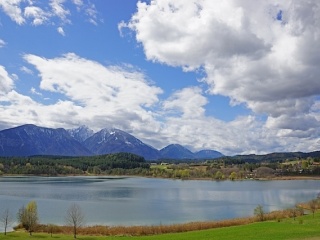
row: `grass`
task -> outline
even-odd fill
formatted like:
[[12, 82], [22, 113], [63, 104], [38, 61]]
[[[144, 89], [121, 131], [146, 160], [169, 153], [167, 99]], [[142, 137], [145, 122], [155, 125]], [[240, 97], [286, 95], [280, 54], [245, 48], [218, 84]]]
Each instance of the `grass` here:
[[168, 165], [151, 165], [150, 168], [152, 169], [156, 169], [167, 170], [168, 169]]
[[[204, 230], [194, 231], [179, 233], [164, 234], [144, 236], [82, 236], [79, 235], [78, 239], [83, 240], [163, 240], [169, 239], [176, 240], [191, 240], [195, 239], [200, 240], [227, 240], [231, 239], [244, 240], [270, 240], [268, 239], [277, 240], [320, 240], [320, 213], [317, 213], [313, 219], [312, 214], [299, 217], [294, 220], [291, 218], [282, 219], [279, 221], [274, 221], [258, 222], [240, 226], [226, 227]], [[24, 232], [13, 232], [5, 236], [1, 233], [0, 239], [8, 240], [25, 239], [25, 240], [32, 239], [51, 239], [68, 240], [72, 239], [72, 235], [58, 234], [54, 234], [52, 238], [46, 233], [35, 233], [31, 236]]]

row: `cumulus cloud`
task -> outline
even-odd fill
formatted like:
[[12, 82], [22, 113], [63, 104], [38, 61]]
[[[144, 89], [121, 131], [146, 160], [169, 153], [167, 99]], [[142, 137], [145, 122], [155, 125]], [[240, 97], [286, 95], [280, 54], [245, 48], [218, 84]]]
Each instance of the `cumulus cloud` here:
[[198, 87], [192, 87], [188, 88], [185, 88], [176, 92], [167, 100], [163, 103], [163, 109], [168, 111], [173, 110], [174, 113], [180, 112], [183, 118], [198, 118], [204, 116], [205, 111], [204, 107], [208, 102], [206, 98], [202, 95], [202, 89]]
[[178, 116], [169, 116], [166, 117], [162, 127], [153, 144], [156, 146], [164, 146], [169, 143], [182, 143], [190, 149], [196, 151], [202, 149], [214, 149], [228, 155], [241, 154], [260, 154], [272, 152], [291, 151], [317, 149], [315, 143], [314, 139], [304, 142], [300, 141], [299, 138], [294, 138], [288, 135], [282, 137], [278, 136], [278, 131], [267, 128], [262, 121], [251, 115], [247, 116], [238, 117], [234, 120], [230, 122], [225, 122], [209, 116], [203, 116], [195, 118], [186, 118]]
[[[115, 127], [125, 130], [149, 144], [159, 149], [170, 143], [180, 143], [188, 147], [192, 150], [209, 149], [215, 149], [225, 154], [254, 153], [264, 153], [272, 151], [283, 151], [314, 150], [318, 148], [317, 136], [319, 132], [319, 128], [314, 131], [306, 130], [311, 127], [315, 128], [315, 120], [311, 117], [304, 122], [306, 127], [295, 131], [291, 130], [293, 124], [300, 126], [299, 122], [304, 120], [297, 115], [293, 122], [283, 118], [283, 122], [289, 125], [279, 125], [279, 121], [273, 122], [270, 117], [267, 124], [252, 115], [239, 117], [230, 122], [225, 122], [206, 115], [205, 108], [208, 101], [200, 87], [187, 87], [177, 91], [163, 101], [158, 97], [163, 93], [161, 89], [149, 82], [144, 74], [133, 67], [105, 66], [97, 62], [83, 58], [73, 53], [69, 53], [55, 58], [46, 58], [32, 54], [27, 54], [23, 56], [26, 62], [35, 68], [39, 77], [39, 84], [30, 88], [31, 96], [26, 96], [14, 90], [14, 80], [4, 67], [0, 67], [0, 107], [1, 115], [0, 126], [12, 125], [20, 125], [26, 123], [32, 123], [48, 127], [74, 127], [85, 124], [96, 130], [106, 127]], [[54, 94], [60, 96], [58, 100], [45, 103], [35, 99], [46, 99]], [[320, 103], [312, 105], [315, 112], [320, 112]], [[307, 132], [308, 141], [300, 141], [299, 138], [306, 137]], [[309, 103], [300, 103], [301, 107]]]
[[[138, 69], [115, 66], [107, 66], [71, 53], [56, 58], [46, 58], [32, 54], [23, 55], [25, 61], [34, 68], [21, 67], [21, 71], [39, 77], [39, 84], [29, 88], [32, 96], [26, 96], [16, 91], [14, 75], [8, 73], [4, 67], [0, 66], [0, 127], [5, 124], [18, 125], [28, 122], [50, 127], [73, 127], [85, 124], [97, 130], [104, 127], [116, 127], [131, 133], [147, 143], [159, 148], [171, 143], [180, 143], [193, 150], [208, 149], [215, 149], [226, 154], [255, 153], [263, 153], [279, 151], [311, 151], [319, 149], [320, 121], [320, 83], [319, 79], [320, 45], [320, 27], [318, 15], [320, 8], [318, 1], [276, 1], [262, 0], [258, 2], [253, 0], [245, 1], [238, 0], [220, 1], [200, 0], [196, 1], [174, 0], [139, 2], [135, 13], [129, 22], [120, 22], [118, 27], [121, 34], [127, 30], [135, 32], [137, 42], [143, 47], [147, 60], [181, 68], [185, 71], [203, 71], [205, 75], [200, 86], [192, 86], [178, 90], [165, 100], [160, 98], [162, 90], [148, 81], [146, 76]], [[15, 22], [20, 25], [28, 23], [33, 25], [52, 24], [60, 34], [64, 35], [63, 26], [69, 23], [73, 13], [64, 0], [51, 0], [41, 5], [36, 1], [5, 1], [0, 1], [0, 8]], [[207, 115], [205, 110], [208, 100], [205, 93], [227, 96], [233, 105], [242, 104], [253, 110], [249, 116], [240, 116], [227, 123]], [[87, 21], [97, 25], [97, 12], [94, 5], [84, 0], [71, 0], [77, 12], [85, 15]], [[35, 101], [40, 98], [50, 100], [45, 103]], [[0, 47], [5, 44], [0, 42]]]
[[247, 55], [258, 56], [262, 53], [270, 48], [270, 46], [254, 35], [247, 29], [242, 29], [242, 19], [244, 12], [240, 9], [232, 9], [229, 3], [219, 3], [211, 1], [174, 1], [167, 0], [163, 1], [154, 1], [149, 4], [140, 2], [139, 1], [137, 13], [132, 18], [128, 25], [132, 30], [136, 31], [136, 39], [143, 44], [146, 55], [148, 59], [161, 62], [175, 66], [186, 66], [190, 69], [196, 68], [215, 58], [228, 58], [234, 55]]
[[[132, 67], [104, 66], [97, 62], [80, 57], [70, 52], [60, 57], [49, 59], [30, 54], [24, 55], [25, 62], [34, 66], [39, 77], [39, 84], [30, 88], [31, 97], [24, 95], [14, 90], [14, 82], [4, 67], [0, 67], [0, 107], [1, 115], [0, 126], [12, 126], [30, 123], [50, 127], [75, 127], [84, 124], [96, 130], [107, 127], [116, 127], [132, 133], [142, 130], [139, 137], [143, 137], [147, 132], [157, 132], [162, 125], [156, 120], [157, 114], [152, 110], [159, 102], [158, 96], [162, 93], [161, 89], [149, 82], [144, 74]], [[40, 100], [48, 97], [52, 99], [47, 102]], [[55, 98], [51, 98], [55, 94]]]
[[115, 66], [104, 66], [96, 62], [82, 58], [73, 53], [69, 53], [57, 58], [49, 59], [44, 58], [34, 55], [28, 54], [23, 57], [28, 63], [33, 65], [38, 71], [41, 79], [39, 87], [43, 91], [61, 94], [67, 98], [64, 102], [61, 99], [61, 104], [66, 102], [74, 104], [72, 108], [76, 108], [77, 112], [75, 116], [71, 118], [68, 114], [64, 117], [70, 122], [74, 121], [75, 126], [81, 120], [83, 124], [87, 124], [96, 128], [101, 128], [116, 124], [120, 129], [132, 129], [136, 125], [143, 123], [146, 128], [150, 127], [154, 127], [154, 116], [149, 110], [159, 101], [158, 95], [162, 93], [162, 90], [148, 82], [143, 74], [137, 71], [131, 71]]
[[[194, 71], [200, 68], [204, 69], [206, 76], [205, 81], [211, 94], [228, 96], [233, 104], [243, 103], [257, 114], [266, 114], [268, 118], [266, 127], [272, 128], [298, 130], [315, 130], [320, 124], [312, 109], [314, 97], [320, 95], [320, 70], [319, 66], [320, 50], [320, 20], [318, 16], [320, 5], [318, 1], [244, 1], [225, 1], [219, 2], [207, 0], [197, 1], [171, 0], [143, 2], [137, 3], [137, 11], [127, 24], [121, 23], [118, 28], [128, 27], [136, 33], [136, 40], [141, 43], [148, 60], [164, 63], [168, 65], [181, 67], [186, 71]], [[296, 122], [288, 125], [287, 121]]]
[[[68, 101], [59, 101], [55, 104], [49, 105], [44, 105], [33, 100], [31, 97], [23, 95], [13, 90], [6, 94], [3, 100], [9, 104], [0, 105], [1, 114], [1, 123], [10, 123], [11, 126], [15, 125], [19, 125], [27, 123], [32, 123], [37, 124], [41, 126], [56, 127], [61, 127], [64, 125], [68, 125], [72, 123], [74, 118], [79, 110], [80, 107], [75, 106], [72, 102]], [[65, 123], [59, 123], [58, 118]], [[23, 120], [19, 117], [19, 116], [23, 116]]]

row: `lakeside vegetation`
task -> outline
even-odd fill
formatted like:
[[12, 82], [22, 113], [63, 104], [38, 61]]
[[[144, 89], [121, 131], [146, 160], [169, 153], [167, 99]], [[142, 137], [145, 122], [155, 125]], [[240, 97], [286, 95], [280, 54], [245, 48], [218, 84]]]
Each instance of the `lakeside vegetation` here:
[[153, 162], [147, 161], [142, 157], [128, 153], [118, 153], [105, 155], [85, 157], [34, 156], [30, 157], [0, 157], [0, 175], [43, 175], [47, 176], [76, 175], [130, 175], [150, 177], [155, 177], [179, 179], [206, 179], [223, 180], [228, 179], [232, 180], [243, 179], [269, 179], [289, 177], [315, 177], [320, 176], [320, 159], [318, 151], [310, 154], [294, 153], [284, 153], [261, 155], [248, 155], [229, 157], [223, 157], [215, 159], [207, 159], [199, 161], [183, 160], [164, 160]]
[[0, 157], [0, 174], [15, 175], [46, 175], [50, 176], [67, 175], [84, 175], [89, 174], [94, 175], [98, 175], [102, 174], [107, 175], [134, 175], [143, 174], [149, 170], [150, 164], [142, 157], [128, 153], [117, 153], [113, 154], [85, 157], [71, 157], [49, 156], [18, 157]]
[[[305, 203], [299, 204], [292, 208], [283, 210], [274, 211], [267, 213], [264, 211], [263, 206], [259, 205], [253, 209], [253, 216], [215, 221], [195, 222], [168, 225], [134, 226], [105, 226], [101, 225], [89, 226], [85, 226], [85, 217], [79, 205], [72, 203], [68, 210], [66, 211], [65, 220], [66, 225], [41, 224], [38, 215], [37, 203], [33, 200], [26, 205], [21, 207], [16, 214], [18, 225], [13, 227], [16, 232], [28, 232], [31, 237], [35, 233], [46, 233], [52, 235], [73, 235], [75, 240], [78, 235], [87, 236], [141, 236], [160, 235], [174, 233], [190, 232], [210, 229], [240, 226], [261, 222], [270, 221], [275, 221], [279, 223], [283, 221], [288, 221], [288, 219], [299, 222], [299, 224], [305, 224], [301, 218], [307, 213], [320, 224], [318, 211], [320, 207], [320, 197]], [[6, 229], [14, 223], [13, 213], [6, 209], [2, 212], [0, 208], [0, 223], [5, 228], [4, 237], [8, 234]]]
[[[237, 225], [225, 226], [221, 225], [216, 228], [205, 229], [185, 232], [183, 231], [178, 231], [175, 233], [169, 233], [161, 232], [157, 235], [139, 234], [145, 236], [133, 236], [129, 234], [118, 234], [115, 236], [108, 236], [100, 234], [97, 230], [94, 234], [87, 235], [79, 232], [78, 239], [95, 240], [106, 239], [115, 240], [119, 239], [126, 240], [158, 240], [171, 239], [175, 240], [186, 239], [186, 240], [191, 239], [204, 240], [213, 239], [225, 240], [229, 239], [250, 240], [260, 239], [289, 240], [312, 240], [319, 239], [320, 235], [320, 214], [318, 211], [314, 216], [311, 214], [301, 216], [294, 218], [290, 217], [259, 222], [249, 222], [244, 225]], [[42, 232], [34, 233], [31, 237], [27, 232], [21, 231], [17, 231], [5, 235], [1, 234], [1, 239], [9, 239], [13, 240], [20, 239], [59, 239], [63, 240], [68, 239], [71, 237], [69, 233], [58, 233]], [[144, 227], [134, 227], [143, 233]], [[158, 226], [159, 229], [164, 226]]]

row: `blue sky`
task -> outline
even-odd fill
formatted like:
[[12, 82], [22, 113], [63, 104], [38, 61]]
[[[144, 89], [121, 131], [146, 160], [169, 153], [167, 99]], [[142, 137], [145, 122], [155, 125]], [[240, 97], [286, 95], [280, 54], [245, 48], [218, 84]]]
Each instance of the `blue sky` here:
[[214, 149], [226, 154], [262, 153], [286, 151], [310, 151], [319, 150], [320, 117], [319, 112], [320, 78], [320, 26], [318, 1], [255, 1], [251, 0], [218, 2], [207, 0], [166, 0], [156, 1], [110, 0], [106, 1], [90, 0], [0, 0], [0, 130], [28, 123], [46, 127], [76, 128], [81, 125], [86, 125], [96, 131], [105, 128], [115, 127], [128, 132], [158, 149], [172, 143], [179, 143], [194, 151], [204, 149]]

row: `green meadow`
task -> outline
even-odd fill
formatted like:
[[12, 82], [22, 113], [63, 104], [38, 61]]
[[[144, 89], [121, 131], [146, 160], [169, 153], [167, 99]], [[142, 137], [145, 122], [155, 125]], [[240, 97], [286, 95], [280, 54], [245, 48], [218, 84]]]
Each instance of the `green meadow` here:
[[[314, 218], [311, 214], [294, 219], [289, 218], [273, 221], [258, 222], [245, 225], [204, 230], [170, 234], [163, 234], [147, 236], [87, 236], [79, 235], [77, 239], [84, 240], [100, 240], [104, 239], [113, 240], [163, 240], [167, 239], [178, 240], [195, 240], [193, 239], [202, 240], [225, 240], [229, 239], [246, 240], [271, 240], [313, 240], [320, 239], [320, 213], [317, 213]], [[53, 234], [52, 237], [47, 233], [35, 233], [30, 237], [28, 233], [22, 232], [13, 232], [6, 235], [2, 234], [0, 235], [0, 239], [6, 239], [10, 240], [21, 239], [53, 239], [68, 240], [74, 237], [71, 235]]]

